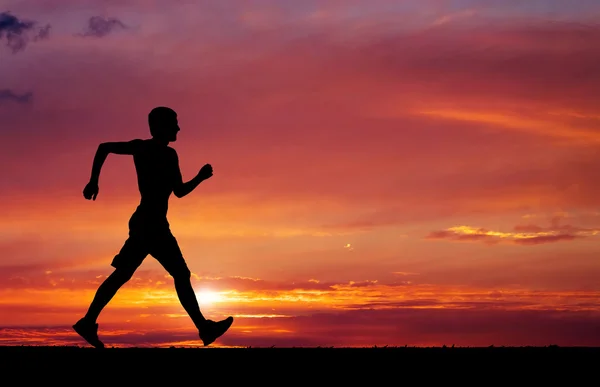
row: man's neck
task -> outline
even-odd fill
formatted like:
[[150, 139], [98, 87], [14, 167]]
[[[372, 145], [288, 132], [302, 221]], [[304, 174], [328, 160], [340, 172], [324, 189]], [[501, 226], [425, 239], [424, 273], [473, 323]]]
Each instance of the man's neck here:
[[169, 141], [154, 137], [153, 136], [150, 140], [157, 144], [161, 145], [162, 146], [168, 146], [169, 142]]

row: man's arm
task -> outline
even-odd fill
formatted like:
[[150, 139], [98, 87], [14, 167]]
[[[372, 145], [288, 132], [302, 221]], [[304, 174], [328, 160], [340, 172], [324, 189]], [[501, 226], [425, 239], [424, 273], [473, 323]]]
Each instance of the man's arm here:
[[127, 142], [111, 142], [101, 143], [98, 148], [94, 158], [90, 182], [98, 182], [102, 166], [109, 153], [124, 155], [133, 155], [138, 146], [142, 140], [137, 139]]
[[194, 178], [189, 181], [184, 183], [182, 177], [179, 165], [178, 157], [176, 152], [173, 152], [174, 156], [175, 163], [174, 182], [173, 192], [176, 197], [181, 198], [187, 195], [193, 191], [201, 182], [207, 179], [212, 176], [212, 167], [208, 164], [204, 166]]
[[95, 200], [99, 191], [98, 184], [101, 169], [109, 153], [125, 155], [133, 155], [138, 147], [142, 140], [137, 139], [127, 142], [109, 142], [100, 144], [94, 157], [90, 181], [84, 189], [83, 194], [86, 199], [91, 200], [89, 199]]

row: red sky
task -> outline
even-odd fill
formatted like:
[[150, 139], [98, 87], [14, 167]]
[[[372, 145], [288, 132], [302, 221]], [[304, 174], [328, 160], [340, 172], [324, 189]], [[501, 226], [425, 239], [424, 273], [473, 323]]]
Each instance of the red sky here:
[[[191, 179], [203, 164], [212, 163], [215, 175], [184, 199], [171, 198], [169, 220], [193, 275], [203, 313], [209, 318], [237, 317], [232, 329], [215, 344], [223, 346], [522, 345], [600, 345], [600, 184], [597, 178], [600, 164], [600, 4], [579, 0], [568, 6], [556, 1], [532, 1], [528, 7], [516, 1], [355, 1], [264, 1], [251, 6], [244, 2], [132, 1], [116, 2], [53, 0], [37, 7], [11, 0], [0, 11], [36, 23], [11, 41], [0, 32], [0, 254], [0, 344], [84, 344], [69, 327], [84, 314], [99, 283], [113, 271], [109, 264], [127, 237], [127, 221], [139, 201], [132, 158], [110, 155], [101, 174], [99, 199], [86, 202], [81, 193], [89, 177], [94, 152], [100, 142], [148, 138], [147, 115], [152, 107], [164, 104], [177, 110], [182, 131], [173, 146], [178, 151], [184, 179]], [[130, 283], [126, 284], [100, 316], [100, 336], [110, 346], [199, 345], [198, 334], [177, 300], [172, 281], [150, 255]], [[88, 21], [94, 16], [115, 19], [90, 31]], [[49, 36], [35, 39], [46, 24], [51, 24]]]

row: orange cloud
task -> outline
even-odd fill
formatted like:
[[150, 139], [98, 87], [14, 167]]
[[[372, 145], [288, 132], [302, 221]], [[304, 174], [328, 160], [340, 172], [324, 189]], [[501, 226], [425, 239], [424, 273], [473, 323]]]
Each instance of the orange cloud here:
[[[218, 343], [226, 346], [313, 345], [422, 345], [426, 343], [440, 345], [450, 340], [463, 345], [481, 344], [484, 339], [496, 345], [528, 342], [518, 326], [531, 324], [530, 317], [545, 324], [558, 318], [561, 323], [529, 342], [577, 343], [583, 337], [569, 335], [574, 318], [588, 330], [596, 320], [583, 318], [583, 312], [590, 316], [599, 316], [598, 291], [533, 291], [515, 288], [491, 289], [448, 286], [397, 284], [380, 284], [376, 281], [353, 282], [342, 284], [324, 284], [311, 281], [295, 284], [271, 283], [251, 278], [223, 278], [219, 279], [203, 279], [200, 293], [213, 292], [208, 303], [199, 298], [205, 315], [216, 318], [232, 314], [238, 319], [231, 332]], [[190, 320], [178, 303], [175, 293], [164, 284], [159, 285], [147, 278], [123, 289], [100, 318], [101, 336], [116, 346], [175, 345], [198, 346]], [[81, 344], [72, 331], [63, 327], [82, 313], [92, 294], [91, 289], [73, 291], [60, 284], [53, 290], [21, 289], [17, 292], [2, 291], [0, 309], [5, 317], [0, 332], [0, 339], [5, 345], [18, 342], [36, 344]], [[456, 336], [457, 332], [445, 332], [451, 324], [446, 318], [458, 318], [468, 326], [479, 323], [481, 329], [469, 332], [466, 326], [461, 332], [467, 336]], [[434, 317], [447, 321], [442, 325], [430, 326], [431, 331], [421, 331], [417, 328]], [[501, 327], [491, 322], [500, 316], [504, 319], [512, 319], [515, 323]], [[25, 319], [30, 322], [31, 328], [17, 328], [15, 324]], [[373, 324], [378, 328], [357, 334]], [[339, 336], [329, 334], [332, 330], [341, 332]], [[389, 325], [389, 319], [397, 319], [395, 324]], [[486, 332], [482, 337], [474, 332]], [[42, 301], [51, 295], [52, 300]], [[383, 328], [385, 335], [378, 333]]]
[[488, 244], [505, 243], [509, 243], [523, 245], [533, 245], [563, 241], [570, 241], [579, 238], [593, 237], [600, 234], [600, 228], [584, 228], [568, 225], [560, 225], [560, 217], [555, 217], [552, 221], [551, 226], [546, 228], [532, 224], [518, 225], [511, 232], [494, 231], [483, 228], [476, 228], [468, 226], [457, 226], [451, 227], [445, 230], [431, 232], [425, 239], [446, 239], [458, 241], [481, 241]]

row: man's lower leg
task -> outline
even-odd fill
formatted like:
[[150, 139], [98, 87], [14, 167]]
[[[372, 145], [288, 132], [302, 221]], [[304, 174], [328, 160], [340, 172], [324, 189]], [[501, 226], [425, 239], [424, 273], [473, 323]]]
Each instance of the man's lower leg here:
[[190, 280], [187, 276], [182, 278], [178, 278], [174, 280], [176, 292], [181, 303], [199, 331], [206, 320], [200, 310], [198, 302]]
[[233, 322], [233, 318], [229, 317], [224, 320], [216, 322], [205, 319], [200, 310], [196, 296], [190, 281], [189, 277], [185, 276], [174, 279], [176, 291], [182, 305], [191, 318], [199, 332], [199, 335], [205, 346], [209, 345], [225, 333], [229, 328]]
[[100, 285], [90, 306], [85, 316], [85, 320], [91, 323], [95, 323], [99, 315], [103, 309], [110, 301], [121, 287], [132, 277], [128, 272], [122, 272], [117, 269]]

